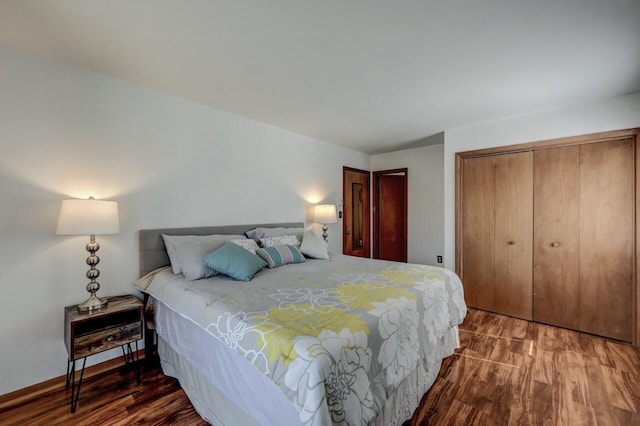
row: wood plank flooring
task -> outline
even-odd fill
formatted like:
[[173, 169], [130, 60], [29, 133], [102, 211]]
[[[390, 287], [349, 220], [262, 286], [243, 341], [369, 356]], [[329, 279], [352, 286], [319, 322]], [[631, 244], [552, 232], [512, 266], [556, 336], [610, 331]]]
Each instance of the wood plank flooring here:
[[123, 368], [83, 381], [77, 408], [74, 414], [70, 413], [69, 405], [71, 389], [63, 389], [37, 398], [19, 406], [0, 413], [0, 425], [52, 425], [167, 425], [203, 426], [207, 424], [195, 411], [176, 380], [163, 375], [159, 367], [144, 368], [141, 377], [143, 384], [137, 385], [134, 373]]
[[[412, 426], [437, 425], [640, 425], [640, 351], [632, 346], [603, 338], [471, 309], [460, 330], [461, 347], [455, 354], [444, 361], [438, 378], [432, 388], [424, 397], [410, 422]], [[193, 408], [175, 380], [164, 376], [158, 367], [144, 370], [142, 377], [143, 383], [138, 387], [133, 373], [121, 369], [88, 380], [83, 384], [76, 414], [69, 413], [69, 390], [59, 390], [4, 411], [0, 411], [0, 425], [206, 425]]]
[[630, 345], [587, 334], [517, 319], [478, 310], [470, 309], [464, 323], [460, 328], [461, 347], [455, 355], [445, 360], [435, 384], [424, 396], [410, 423], [412, 426], [437, 425], [640, 425], [640, 351]]

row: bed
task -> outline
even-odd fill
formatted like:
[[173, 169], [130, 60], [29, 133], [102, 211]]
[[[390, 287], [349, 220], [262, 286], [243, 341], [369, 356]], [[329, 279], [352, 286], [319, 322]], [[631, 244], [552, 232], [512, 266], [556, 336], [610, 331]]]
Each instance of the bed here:
[[215, 425], [400, 425], [412, 416], [423, 395], [434, 382], [444, 358], [450, 355], [459, 344], [458, 327], [466, 315], [462, 286], [456, 274], [442, 268], [333, 255], [327, 260], [310, 259], [260, 271], [248, 282], [239, 282], [222, 275], [189, 281], [172, 270], [162, 235], [241, 235], [254, 228], [302, 228], [301, 222], [236, 226], [140, 230], [140, 278], [135, 284], [153, 306], [153, 322], [157, 338], [157, 349], [164, 374], [178, 379], [197, 412], [208, 422]]

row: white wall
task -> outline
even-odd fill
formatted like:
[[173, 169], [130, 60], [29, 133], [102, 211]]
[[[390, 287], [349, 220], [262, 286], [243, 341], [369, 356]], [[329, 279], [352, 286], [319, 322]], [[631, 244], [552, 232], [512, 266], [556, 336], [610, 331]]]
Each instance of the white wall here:
[[[136, 292], [131, 284], [138, 276], [137, 230], [147, 228], [311, 220], [307, 215], [309, 204], [320, 202], [338, 203], [342, 195], [342, 165], [369, 169], [369, 156], [117, 80], [0, 47], [0, 395], [65, 373], [67, 357], [63, 339], [63, 307], [85, 300], [86, 238], [54, 235], [61, 199], [93, 197], [119, 201], [121, 234], [96, 237], [100, 245], [101, 296]], [[329, 225], [331, 251], [341, 252], [341, 223]], [[114, 351], [90, 358], [88, 365], [119, 355]]]
[[470, 150], [581, 135], [636, 127], [640, 127], [640, 92], [634, 94], [612, 98], [596, 103], [537, 114], [449, 130], [445, 131], [444, 156], [444, 234], [445, 266], [450, 269], [455, 268], [455, 153]]
[[429, 146], [375, 155], [371, 157], [371, 171], [385, 170], [408, 167], [408, 262], [415, 263], [442, 266], [436, 262], [436, 256], [444, 254], [444, 215], [443, 204], [444, 198], [443, 187], [443, 166], [444, 144], [438, 144]]

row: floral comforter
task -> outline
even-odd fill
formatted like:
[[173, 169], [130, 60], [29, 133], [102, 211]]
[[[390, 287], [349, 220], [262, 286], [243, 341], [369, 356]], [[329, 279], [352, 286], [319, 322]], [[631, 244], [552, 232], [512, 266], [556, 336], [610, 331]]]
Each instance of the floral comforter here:
[[139, 288], [194, 321], [226, 345], [239, 353], [280, 387], [297, 409], [303, 425], [367, 424], [379, 414], [386, 399], [419, 363], [429, 366], [451, 353], [443, 353], [437, 344], [455, 326], [461, 323], [466, 314], [462, 285], [455, 273], [438, 267], [365, 259], [336, 255], [329, 261], [313, 260], [259, 272], [251, 282], [245, 283], [218, 277], [191, 282], [173, 274], [169, 267], [135, 283]]

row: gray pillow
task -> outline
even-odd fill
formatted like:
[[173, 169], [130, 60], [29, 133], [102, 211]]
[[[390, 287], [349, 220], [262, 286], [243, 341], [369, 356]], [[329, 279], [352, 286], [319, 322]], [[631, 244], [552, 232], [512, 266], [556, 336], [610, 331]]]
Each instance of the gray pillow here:
[[186, 239], [194, 237], [190, 235], [188, 236], [173, 236], [162, 234], [163, 239], [167, 253], [169, 257], [173, 273], [176, 274], [182, 274], [182, 266], [179, 259], [175, 249], [175, 243], [182, 239]]
[[246, 237], [253, 239], [258, 243], [260, 243], [260, 239], [264, 238], [281, 236], [288, 235], [295, 235], [299, 241], [302, 241], [302, 236], [304, 232], [304, 228], [289, 228], [279, 227], [277, 228], [255, 228], [246, 232], [245, 233]]
[[207, 267], [203, 262], [203, 258], [209, 253], [221, 247], [225, 242], [245, 237], [240, 235], [173, 236], [163, 235], [171, 263], [174, 273], [183, 273], [186, 279], [191, 281], [204, 278], [208, 278], [217, 274], [217, 272]]

